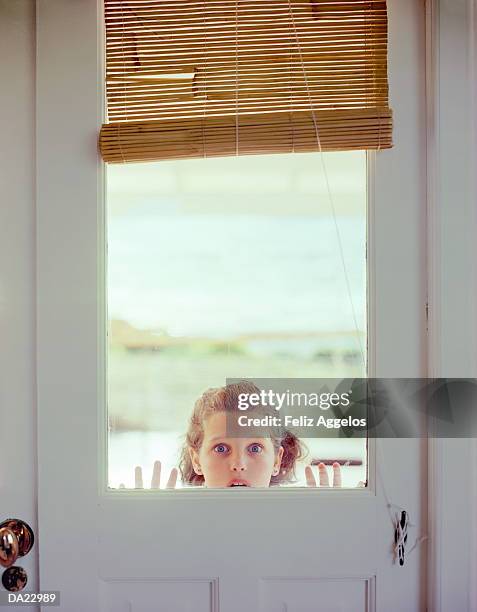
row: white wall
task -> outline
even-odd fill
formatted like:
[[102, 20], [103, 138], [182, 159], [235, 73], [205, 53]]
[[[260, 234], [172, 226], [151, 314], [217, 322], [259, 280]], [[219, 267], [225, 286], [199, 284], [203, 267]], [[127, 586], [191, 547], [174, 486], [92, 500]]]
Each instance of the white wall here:
[[[0, 0], [0, 255], [0, 521], [10, 517], [26, 519], [37, 536], [36, 521], [36, 427], [35, 404], [35, 134], [35, 0]], [[18, 559], [17, 564], [26, 569], [29, 580], [27, 590], [35, 590], [37, 583], [37, 545], [27, 557]]]

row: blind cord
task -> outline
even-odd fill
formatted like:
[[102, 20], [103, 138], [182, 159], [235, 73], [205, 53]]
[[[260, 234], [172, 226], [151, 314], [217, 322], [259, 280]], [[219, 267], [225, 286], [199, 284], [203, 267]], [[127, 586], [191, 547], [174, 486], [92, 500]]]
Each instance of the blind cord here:
[[291, 4], [291, 0], [288, 0], [289, 10], [297, 48], [299, 53], [301, 65], [310, 106], [317, 143], [320, 155], [320, 159], [325, 180], [327, 193], [330, 204], [340, 254], [348, 297], [351, 307], [355, 330], [356, 337], [361, 357], [361, 361], [366, 370], [366, 360], [359, 331], [354, 303], [352, 298], [351, 289], [344, 256], [344, 252], [340, 233], [336, 215], [336, 211], [332, 194], [327, 170], [322, 149], [319, 131], [307, 76], [305, 68], [301, 46], [298, 35], [293, 10]]
[[[332, 193], [321, 144], [320, 136], [306, 71], [304, 64], [301, 46], [297, 32], [291, 1], [288, 0], [288, 4], [296, 43], [298, 50], [313, 121], [319, 153], [334, 223], [339, 248], [345, 281], [354, 321], [356, 336], [360, 351], [362, 362], [366, 369], [366, 361], [361, 341], [357, 320], [344, 254], [342, 242], [336, 215], [336, 210]], [[405, 558], [409, 527], [416, 527], [410, 521], [409, 514], [406, 510], [390, 502], [387, 493], [378, 457], [376, 457], [378, 477], [394, 531], [394, 543], [393, 547], [394, 561], [399, 560], [399, 564], [403, 567]], [[419, 545], [429, 537], [425, 535], [416, 539], [413, 545], [407, 552], [408, 555]], [[379, 450], [378, 440], [376, 438], [376, 449]], [[379, 149], [381, 132], [379, 128]], [[399, 511], [394, 514], [393, 509]]]

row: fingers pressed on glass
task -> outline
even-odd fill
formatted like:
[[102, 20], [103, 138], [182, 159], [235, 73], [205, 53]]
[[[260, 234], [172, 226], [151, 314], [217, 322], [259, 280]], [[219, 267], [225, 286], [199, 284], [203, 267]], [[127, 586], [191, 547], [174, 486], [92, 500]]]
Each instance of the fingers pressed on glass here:
[[154, 461], [153, 470], [151, 481], [151, 489], [156, 489], [160, 488], [161, 468], [161, 462], [158, 460]]
[[143, 487], [143, 483], [142, 470], [141, 466], [136, 466], [135, 469], [135, 488], [138, 489], [136, 488], [142, 489]]
[[309, 465], [305, 467], [305, 472], [306, 482], [308, 487], [315, 487], [317, 486], [315, 477], [313, 471], [312, 467], [313, 466]]
[[330, 486], [328, 474], [325, 464], [321, 462], [321, 463], [318, 464], [319, 478], [320, 486], [323, 487], [328, 487]]
[[342, 480], [341, 467], [339, 463], [338, 462], [334, 462], [332, 468], [333, 466], [333, 487], [341, 487], [342, 485]]
[[171, 488], [175, 488], [177, 480], [178, 472], [177, 468], [173, 468], [171, 471], [166, 487], [166, 488], [170, 489]]

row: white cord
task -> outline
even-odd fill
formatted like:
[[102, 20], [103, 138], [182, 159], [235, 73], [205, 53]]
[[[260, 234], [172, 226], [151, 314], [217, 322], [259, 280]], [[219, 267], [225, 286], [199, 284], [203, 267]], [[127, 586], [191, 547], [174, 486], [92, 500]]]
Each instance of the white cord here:
[[[366, 368], [366, 362], [363, 348], [361, 342], [355, 309], [345, 262], [342, 242], [337, 220], [335, 207], [323, 154], [317, 121], [313, 104], [299, 39], [290, 0], [288, 0], [290, 14], [294, 30], [295, 38], [299, 53], [304, 78], [307, 91], [322, 166], [325, 179], [328, 196], [330, 203], [337, 237], [348, 295], [352, 311], [357, 339], [363, 364]], [[406, 552], [406, 547], [408, 539], [408, 529], [415, 526], [410, 521], [408, 512], [389, 501], [381, 472], [379, 459], [377, 465], [378, 475], [381, 481], [382, 490], [385, 498], [388, 511], [395, 531], [394, 556], [395, 562], [398, 558], [401, 566], [404, 565], [405, 554], [409, 554], [419, 545], [429, 537], [427, 535], [417, 538], [412, 547]], [[392, 511], [393, 508], [400, 511], [394, 515]]]
[[366, 360], [362, 344], [353, 300], [344, 255], [342, 242], [336, 215], [336, 211], [330, 186], [329, 179], [324, 159], [319, 131], [309, 85], [307, 74], [305, 69], [302, 51], [291, 4], [291, 0], [288, 0], [289, 11], [293, 27], [296, 44], [299, 53], [302, 70], [306, 87], [316, 138], [328, 196], [331, 208], [341, 259], [347, 292], [351, 307], [357, 341], [363, 365], [366, 369]]

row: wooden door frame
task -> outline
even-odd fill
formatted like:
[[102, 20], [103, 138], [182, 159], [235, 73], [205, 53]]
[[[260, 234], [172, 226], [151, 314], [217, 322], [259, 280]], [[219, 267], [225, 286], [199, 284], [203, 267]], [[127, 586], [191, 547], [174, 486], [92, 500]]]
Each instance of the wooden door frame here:
[[[477, 37], [477, 2], [473, 0], [426, 0], [427, 185], [428, 319], [428, 377], [477, 377], [477, 280], [475, 272], [477, 257], [477, 183], [474, 173], [477, 162], [477, 73], [476, 69]], [[428, 530], [429, 534], [428, 561], [428, 611], [441, 612], [452, 609], [472, 612], [477, 609], [477, 589], [475, 585], [477, 565], [477, 439], [428, 439]]]

